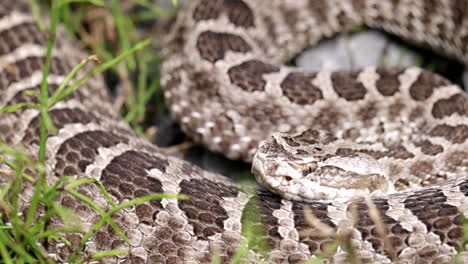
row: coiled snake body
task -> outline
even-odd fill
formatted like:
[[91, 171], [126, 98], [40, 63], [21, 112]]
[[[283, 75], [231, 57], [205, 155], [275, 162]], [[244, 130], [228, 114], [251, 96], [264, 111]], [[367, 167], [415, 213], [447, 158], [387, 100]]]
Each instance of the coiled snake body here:
[[[166, 263], [209, 263], [216, 251], [227, 263], [245, 240], [241, 235], [248, 205], [255, 205], [270, 249], [267, 261], [253, 247], [247, 257], [254, 262], [296, 263], [318, 254], [334, 241], [330, 235], [317, 235], [318, 228], [327, 227], [337, 234], [347, 234], [356, 256], [365, 262], [386, 263], [441, 263], [451, 260], [462, 245], [461, 213], [468, 213], [468, 98], [462, 91], [441, 77], [415, 68], [371, 68], [350, 72], [328, 72], [308, 73], [277, 65], [302, 49], [324, 37], [362, 23], [394, 33], [411, 41], [421, 42], [468, 64], [468, 2], [461, 0], [432, 1], [426, 0], [385, 1], [371, 0], [196, 0], [188, 3], [178, 14], [166, 39], [162, 69], [162, 83], [170, 110], [188, 134], [214, 151], [224, 152], [228, 157], [251, 161], [259, 142], [276, 132], [307, 131], [293, 136], [275, 136], [259, 148], [262, 162], [272, 157], [289, 163], [290, 159], [307, 161], [308, 154], [318, 155], [320, 167], [307, 167], [303, 176], [320, 171], [321, 176], [358, 174], [388, 177], [398, 192], [390, 194], [380, 193], [369, 199], [346, 200], [340, 199], [316, 200], [307, 195], [310, 190], [293, 189], [294, 196], [275, 189], [293, 201], [264, 190], [255, 195], [244, 192], [224, 177], [210, 173], [179, 159], [165, 155], [157, 148], [134, 134], [112, 111], [101, 76], [97, 76], [52, 109], [50, 114], [58, 132], [47, 140], [49, 183], [64, 174], [96, 178], [118, 202], [151, 193], [180, 193], [190, 196], [189, 200], [162, 199], [144, 203], [115, 214], [114, 219], [132, 242], [128, 246], [109, 226], [99, 230], [90, 240], [81, 254], [87, 256], [101, 250], [128, 249], [128, 256], [103, 258], [105, 262]], [[45, 37], [36, 26], [27, 4], [22, 1], [5, 0], [0, 3], [0, 71], [1, 107], [34, 100], [25, 92], [39, 88], [45, 51]], [[26, 145], [31, 153], [37, 153], [39, 114], [34, 108], [0, 115], [0, 129], [3, 141], [13, 145]], [[55, 90], [65, 76], [85, 55], [64, 34], [60, 32], [48, 82], [51, 90]], [[76, 211], [88, 230], [99, 218], [99, 214], [64, 193], [58, 202]], [[83, 235], [77, 233], [67, 235], [72, 247], [53, 240], [46, 245], [50, 255], [60, 261], [66, 260]], [[79, 190], [105, 208], [109, 206], [95, 184], [80, 185]], [[340, 248], [330, 258], [336, 263], [346, 263], [347, 252]], [[367, 166], [376, 162], [377, 170], [355, 170], [355, 164]], [[304, 218], [305, 209], [320, 222], [314, 225]], [[24, 186], [23, 202], [27, 202], [33, 186]], [[372, 210], [377, 211], [380, 218], [372, 217]], [[342, 188], [339, 184], [328, 183], [334, 188]], [[271, 165], [273, 171], [282, 166]]]

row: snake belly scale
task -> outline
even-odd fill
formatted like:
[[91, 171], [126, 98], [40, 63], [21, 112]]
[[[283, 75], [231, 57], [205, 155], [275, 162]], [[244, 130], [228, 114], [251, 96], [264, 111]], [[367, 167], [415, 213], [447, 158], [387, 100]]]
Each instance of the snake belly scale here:
[[[370, 203], [363, 199], [356, 200], [354, 214], [349, 200], [301, 200], [307, 193], [286, 199], [265, 189], [253, 195], [223, 177], [166, 154], [134, 133], [113, 111], [101, 76], [95, 76], [66, 99], [54, 106], [50, 114], [59, 133], [49, 136], [47, 143], [48, 182], [52, 184], [64, 174], [96, 178], [118, 203], [150, 193], [176, 193], [189, 195], [189, 200], [162, 199], [140, 204], [117, 213], [112, 217], [131, 241], [126, 243], [106, 225], [90, 239], [80, 256], [89, 257], [95, 252], [114, 249], [128, 249], [129, 255], [103, 258], [104, 263], [210, 263], [216, 251], [224, 262], [229, 262], [244, 240], [241, 234], [246, 205], [256, 204], [270, 250], [267, 260], [253, 250], [247, 255], [251, 262], [296, 263], [318, 254], [333, 241], [332, 237], [302, 232], [316, 230], [303, 215], [307, 209], [323, 224], [338, 234], [348, 233], [357, 257], [367, 263], [443, 263], [453, 258], [462, 242], [461, 214], [468, 212], [468, 99], [463, 91], [443, 78], [416, 68], [370, 68], [349, 72], [305, 72], [279, 65], [307, 46], [336, 32], [350, 29], [360, 24], [381, 28], [411, 41], [422, 43], [468, 64], [468, 1], [395, 0], [389, 1], [365, 0], [192, 0], [182, 8], [172, 22], [163, 52], [162, 84], [169, 109], [186, 133], [212, 150], [225, 153], [228, 157], [251, 161], [259, 143], [277, 132], [310, 131], [292, 136], [275, 136], [259, 148], [260, 152], [281, 158], [314, 152], [301, 144], [320, 144], [331, 148], [320, 154], [324, 163], [364, 154], [381, 164], [381, 171], [391, 179], [397, 192], [372, 196]], [[37, 27], [26, 0], [5, 0], [0, 2], [0, 107], [36, 100], [27, 93], [40, 87], [46, 36]], [[12, 145], [24, 145], [31, 154], [37, 153], [40, 115], [34, 108], [0, 115], [0, 134], [5, 142]], [[57, 89], [67, 73], [87, 55], [60, 30], [48, 80], [51, 91]], [[64, 193], [57, 202], [76, 211], [86, 231], [98, 220], [100, 214]], [[80, 233], [66, 235], [72, 243], [70, 247], [59, 241], [51, 241], [45, 245], [50, 256], [60, 262], [67, 259], [82, 237]], [[105, 209], [110, 207], [95, 184], [84, 184], [78, 189]], [[346, 263], [347, 252], [340, 248], [330, 258], [335, 263]], [[26, 184], [20, 198], [26, 207], [34, 186]], [[376, 223], [370, 213], [373, 206], [383, 221]], [[55, 219], [49, 224], [60, 227], [61, 222]], [[383, 226], [385, 236], [378, 231], [378, 224]]]

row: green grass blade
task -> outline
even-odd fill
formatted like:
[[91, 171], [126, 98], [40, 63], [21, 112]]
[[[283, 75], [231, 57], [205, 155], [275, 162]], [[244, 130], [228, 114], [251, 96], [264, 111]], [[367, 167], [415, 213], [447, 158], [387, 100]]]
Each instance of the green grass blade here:
[[18, 244], [8, 238], [8, 235], [6, 235], [5, 231], [0, 231], [0, 244], [7, 245], [8, 245], [8, 248], [20, 256], [25, 260], [30, 263], [36, 263], [37, 259], [31, 256], [25, 248]]
[[10, 254], [6, 247], [8, 241], [4, 241], [4, 235], [1, 233], [5, 232], [1, 229], [0, 230], [0, 254], [2, 261], [6, 264], [13, 264], [13, 262], [10, 256]]
[[91, 258], [94, 259], [99, 259], [104, 257], [111, 256], [121, 255], [128, 254], [128, 251], [124, 250], [109, 250], [111, 251], [106, 251], [100, 252], [93, 254]]
[[70, 94], [78, 87], [84, 83], [87, 80], [97, 73], [103, 72], [104, 71], [118, 64], [132, 54], [150, 44], [150, 39], [139, 42], [138, 44], [137, 44], [132, 48], [123, 53], [119, 56], [97, 67], [91, 71], [74, 83], [67, 88], [57, 99], [59, 101], [63, 100], [66, 97]]
[[56, 1], [58, 2], [56, 5], [57, 8], [61, 8], [66, 5], [68, 5], [72, 3], [89, 3], [98, 6], [104, 6], [105, 4], [105, 2], [101, 0], [62, 0], [60, 1]]
[[19, 103], [17, 104], [16, 104], [4, 107], [0, 109], [0, 114], [5, 113], [11, 112], [15, 112], [21, 109], [29, 107], [32, 108], [39, 109], [39, 107], [37, 104], [33, 103]]
[[58, 102], [60, 101], [59, 98], [64, 98], [62, 94], [63, 94], [65, 89], [69, 83], [83, 67], [85, 67], [91, 60], [98, 61], [97, 57], [95, 56], [89, 56], [89, 57], [80, 62], [77, 66], [74, 67], [70, 73], [69, 73], [61, 84], [54, 93], [49, 100], [49, 106], [48, 104], [49, 109]]
[[89, 198], [83, 195], [78, 192], [71, 190], [66, 191], [76, 198], [86, 203], [101, 215], [102, 219], [104, 219], [115, 231], [125, 242], [130, 243], [130, 241], [120, 229], [120, 228], [113, 220], [110, 216], [110, 214], [108, 214]]

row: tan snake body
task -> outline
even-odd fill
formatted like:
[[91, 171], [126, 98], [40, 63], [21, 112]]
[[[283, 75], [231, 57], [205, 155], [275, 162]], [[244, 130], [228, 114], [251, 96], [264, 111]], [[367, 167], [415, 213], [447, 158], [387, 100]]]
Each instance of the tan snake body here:
[[[170, 110], [187, 133], [213, 150], [223, 152], [229, 157], [251, 160], [258, 143], [276, 131], [293, 131], [314, 125], [347, 139], [381, 142], [380, 149], [366, 150], [371, 156], [386, 160], [388, 171], [393, 172], [401, 190], [419, 183], [427, 187], [372, 198], [373, 203], [357, 200], [355, 214], [349, 201], [334, 200], [306, 202], [287, 200], [264, 189], [255, 195], [244, 192], [225, 177], [208, 172], [177, 158], [169, 156], [132, 132], [113, 112], [101, 76], [96, 76], [51, 110], [51, 117], [59, 132], [47, 140], [48, 180], [52, 185], [63, 174], [96, 178], [118, 203], [150, 193], [180, 193], [190, 196], [189, 200], [162, 199], [144, 203], [115, 214], [113, 218], [132, 242], [129, 246], [108, 226], [96, 232], [79, 256], [86, 257], [100, 250], [128, 249], [128, 256], [103, 258], [105, 263], [209, 263], [216, 251], [226, 263], [233, 257], [244, 239], [241, 235], [246, 206], [256, 204], [270, 250], [266, 260], [252, 248], [247, 257], [253, 262], [296, 263], [320, 253], [335, 238], [313, 235], [317, 229], [304, 218], [304, 208], [309, 208], [315, 217], [338, 234], [347, 234], [357, 257], [366, 262], [383, 263], [442, 263], [452, 259], [462, 242], [461, 213], [468, 213], [468, 139], [468, 98], [462, 91], [441, 77], [415, 68], [405, 69], [368, 68], [360, 71], [305, 73], [273, 64], [286, 60], [304, 47], [338, 31], [349, 29], [360, 23], [382, 28], [412, 41], [423, 42], [468, 64], [468, 2], [461, 0], [448, 1], [410, 0], [376, 1], [368, 0], [341, 1], [299, 0], [196, 0], [188, 3], [178, 14], [166, 39], [162, 69], [162, 83]], [[35, 99], [24, 92], [39, 88], [45, 52], [45, 35], [38, 29], [25, 1], [6, 0], [0, 3], [0, 75], [1, 107]], [[31, 154], [37, 153], [39, 114], [34, 108], [0, 115], [0, 132], [3, 140], [12, 145], [25, 145]], [[59, 33], [48, 83], [55, 90], [68, 72], [86, 56], [64, 33]], [[84, 204], [64, 194], [58, 202], [76, 211], [86, 231], [99, 219], [100, 215]], [[75, 232], [66, 236], [72, 243], [71, 248], [58, 241], [51, 241], [46, 248], [52, 258], [64, 262], [83, 235]], [[104, 208], [110, 207], [94, 184], [85, 184], [78, 189]], [[385, 235], [379, 232], [375, 219], [369, 215], [369, 206], [375, 206], [381, 217]], [[347, 253], [341, 248], [329, 258], [336, 263], [346, 263]], [[34, 186], [26, 185], [21, 200], [27, 204]], [[334, 153], [352, 156], [354, 149]], [[382, 131], [395, 131], [386, 138]], [[414, 124], [406, 130], [401, 124]], [[298, 142], [291, 142], [289, 152]], [[57, 220], [51, 226], [61, 226]]]

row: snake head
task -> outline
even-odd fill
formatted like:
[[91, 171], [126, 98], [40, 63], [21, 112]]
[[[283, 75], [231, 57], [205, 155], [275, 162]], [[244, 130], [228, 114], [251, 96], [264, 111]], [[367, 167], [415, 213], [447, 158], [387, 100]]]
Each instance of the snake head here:
[[365, 195], [374, 192], [389, 192], [393, 187], [376, 159], [365, 153], [357, 151], [350, 153], [344, 153], [343, 149], [358, 149], [363, 147], [358, 144], [338, 139], [325, 132], [314, 130], [310, 130], [292, 135], [280, 133], [274, 135], [260, 145], [252, 163], [252, 171], [258, 182], [267, 188], [287, 199], [304, 201], [323, 200], [329, 200], [339, 198], [348, 198], [361, 195]]

